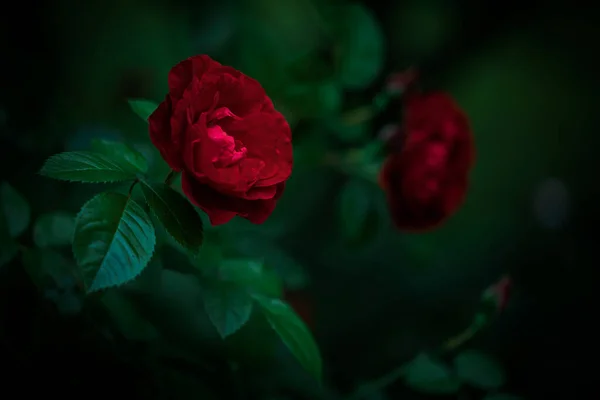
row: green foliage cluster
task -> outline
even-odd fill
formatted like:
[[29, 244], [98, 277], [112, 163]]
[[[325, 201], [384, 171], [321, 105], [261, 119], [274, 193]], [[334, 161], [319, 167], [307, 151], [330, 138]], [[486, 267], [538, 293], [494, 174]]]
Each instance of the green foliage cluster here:
[[[383, 77], [389, 43], [372, 11], [361, 3], [332, 0], [320, 2], [259, 0], [242, 2], [232, 54], [224, 54], [220, 61], [232, 65], [260, 81], [294, 129], [294, 170], [283, 198], [270, 219], [262, 226], [252, 226], [239, 218], [220, 228], [209, 227], [204, 216], [183, 197], [177, 175], [171, 173], [151, 147], [138, 120], [130, 124], [144, 141], [95, 138], [85, 150], [68, 151], [49, 157], [39, 173], [53, 179], [104, 188], [86, 201], [76, 215], [60, 210], [36, 216], [34, 222], [28, 201], [6, 182], [0, 185], [0, 268], [19, 258], [34, 283], [66, 314], [76, 314], [87, 308], [101, 307], [110, 317], [111, 323], [126, 339], [155, 345], [201, 365], [207, 349], [220, 360], [230, 361], [233, 371], [238, 363], [258, 367], [267, 358], [274, 357], [281, 344], [316, 381], [326, 380], [321, 356], [312, 332], [283, 298], [284, 289], [306, 288], [309, 278], [303, 265], [277, 243], [289, 233], [305, 229], [307, 218], [318, 211], [335, 220], [337, 236], [324, 238], [312, 227], [315, 241], [329, 240], [321, 258], [336, 261], [341, 250], [367, 248], [375, 236], [391, 236], [384, 199], [375, 182], [382, 159], [382, 141], [373, 133], [372, 120], [398, 94], [382, 89], [372, 100], [362, 101]], [[480, 390], [487, 400], [517, 400], [515, 396], [502, 393], [507, 375], [491, 356], [470, 349], [456, 354], [444, 351], [422, 353], [381, 379], [362, 385], [351, 398], [368, 398], [398, 379], [416, 392], [432, 395], [458, 395], [465, 387]], [[128, 104], [144, 122], [156, 108], [156, 102], [136, 98]], [[418, 252], [429, 255], [430, 246], [451, 246], [457, 239], [451, 238], [440, 245], [432, 239]], [[322, 209], [323, 198], [332, 199], [332, 206]], [[305, 252], [313, 251], [307, 243]]]
[[[115, 294], [132, 289], [155, 291], [154, 283], [140, 279], [152, 260], [157, 246], [157, 235], [151, 214], [188, 257], [190, 262], [187, 272], [198, 279], [205, 312], [218, 334], [224, 339], [239, 331], [250, 319], [254, 308], [258, 308], [268, 323], [298, 360], [317, 380], [321, 379], [322, 369], [319, 351], [309, 330], [291, 307], [279, 298], [282, 293], [281, 284], [275, 275], [268, 273], [261, 261], [249, 259], [225, 259], [214, 265], [204, 265], [200, 251], [203, 241], [203, 222], [197, 211], [182, 195], [170, 187], [171, 174], [164, 183], [151, 181], [146, 178], [148, 164], [143, 155], [126, 144], [100, 140], [93, 142], [91, 151], [77, 151], [60, 153], [49, 158], [40, 171], [41, 175], [64, 181], [84, 183], [103, 183], [126, 182], [130, 185], [127, 193], [113, 192], [101, 192], [85, 203], [74, 220], [60, 213], [40, 217], [34, 227], [34, 240], [37, 247], [42, 248], [72, 244], [72, 251], [76, 263], [70, 272], [80, 281], [86, 294], [102, 291], [103, 296], [110, 292], [107, 305], [114, 304]], [[23, 233], [29, 225], [30, 211], [26, 200], [9, 185], [4, 182], [2, 189], [5, 221], [2, 232], [9, 238], [3, 241], [2, 262], [9, 262], [19, 251], [19, 246], [14, 239]], [[133, 111], [145, 120], [156, 106], [147, 101], [130, 101]], [[53, 273], [44, 266], [45, 254], [29, 266], [28, 272], [39, 280], [43, 275]], [[142, 205], [134, 199], [134, 189], [140, 185], [143, 199]], [[121, 307], [122, 299], [115, 307]]]

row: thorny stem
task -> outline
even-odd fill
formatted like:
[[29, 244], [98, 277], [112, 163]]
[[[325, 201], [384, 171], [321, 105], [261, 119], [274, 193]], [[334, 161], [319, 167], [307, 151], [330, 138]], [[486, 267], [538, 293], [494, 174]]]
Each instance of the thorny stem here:
[[[383, 389], [404, 376], [407, 372], [409, 363], [406, 363], [387, 374], [358, 388], [354, 393], [348, 396], [346, 400], [358, 400], [369, 394]], [[477, 315], [469, 327], [457, 335], [446, 341], [444, 345], [440, 348], [440, 352], [444, 353], [453, 351], [462, 346], [476, 335], [486, 324], [487, 318], [482, 315]]]

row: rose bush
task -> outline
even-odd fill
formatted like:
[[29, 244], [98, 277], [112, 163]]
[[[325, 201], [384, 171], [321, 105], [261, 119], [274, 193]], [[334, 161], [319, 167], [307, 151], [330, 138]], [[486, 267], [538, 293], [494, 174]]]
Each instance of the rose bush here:
[[237, 215], [257, 224], [263, 223], [273, 211], [291, 173], [293, 161], [290, 127], [283, 116], [275, 110], [272, 102], [258, 82], [231, 67], [224, 66], [204, 54], [186, 59], [173, 67], [168, 76], [169, 91], [165, 99], [149, 117], [150, 138], [170, 167], [175, 171], [182, 173], [182, 189], [190, 201], [207, 213], [212, 225], [224, 224]]
[[403, 124], [391, 140], [396, 148], [391, 150], [380, 172], [379, 182], [386, 192], [391, 218], [398, 229], [409, 231], [423, 231], [437, 226], [454, 213], [464, 200], [468, 184], [469, 173], [474, 163], [475, 150], [472, 132], [466, 115], [449, 95], [439, 92], [425, 94], [414, 93], [406, 97]]

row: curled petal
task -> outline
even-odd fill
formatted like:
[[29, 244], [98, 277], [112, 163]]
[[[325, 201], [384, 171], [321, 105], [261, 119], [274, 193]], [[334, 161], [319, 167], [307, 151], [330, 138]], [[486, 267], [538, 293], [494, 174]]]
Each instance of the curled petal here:
[[199, 183], [189, 174], [184, 172], [182, 176], [182, 188], [187, 197], [207, 214], [213, 226], [221, 225], [227, 222], [237, 215], [247, 219], [251, 222], [257, 224], [263, 224], [275, 208], [277, 201], [282, 194], [285, 186], [284, 183], [277, 185], [275, 194], [272, 198], [265, 200], [249, 200], [225, 195], [207, 185]]
[[212, 68], [217, 68], [222, 65], [206, 55], [199, 55], [184, 60], [174, 66], [169, 73], [168, 80], [169, 92], [174, 99], [177, 100], [181, 99], [185, 90], [191, 83], [194, 78], [200, 80], [205, 73]]

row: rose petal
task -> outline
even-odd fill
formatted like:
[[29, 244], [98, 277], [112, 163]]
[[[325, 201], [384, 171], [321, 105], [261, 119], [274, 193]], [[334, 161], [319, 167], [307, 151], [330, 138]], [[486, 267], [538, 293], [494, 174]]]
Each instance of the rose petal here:
[[273, 198], [266, 200], [249, 200], [228, 196], [218, 192], [209, 186], [196, 181], [193, 176], [186, 172], [182, 173], [182, 188], [187, 197], [207, 214], [213, 226], [223, 224], [229, 221], [233, 216], [238, 215], [249, 220], [253, 223], [258, 224], [264, 223], [274, 209], [277, 201], [282, 194], [285, 186], [283, 183], [276, 186], [276, 193]]
[[257, 113], [264, 109], [272, 108], [273, 106], [263, 87], [255, 80], [230, 67], [222, 66], [211, 72], [220, 78], [219, 84], [220, 94], [219, 106], [228, 108], [236, 115], [242, 118], [248, 115]]
[[[293, 150], [291, 142], [291, 131], [284, 117], [279, 113], [273, 110], [272, 112], [262, 112], [248, 116], [241, 121], [237, 120], [226, 121], [223, 125], [226, 131], [246, 146], [248, 151], [247, 157], [264, 160], [264, 165], [257, 176], [255, 187], [271, 186], [288, 179], [291, 174], [293, 163]], [[242, 173], [252, 175], [252, 171]]]
[[264, 200], [271, 199], [277, 194], [277, 190], [276, 186], [269, 186], [267, 187], [254, 187], [250, 189], [244, 194], [244, 198], [250, 200], [257, 200], [261, 199]]
[[199, 55], [184, 60], [174, 66], [170, 71], [168, 77], [168, 81], [169, 93], [173, 96], [174, 100], [178, 100], [182, 98], [185, 90], [190, 84], [194, 78], [200, 80], [205, 73], [212, 68], [217, 68], [222, 65], [206, 55]]

